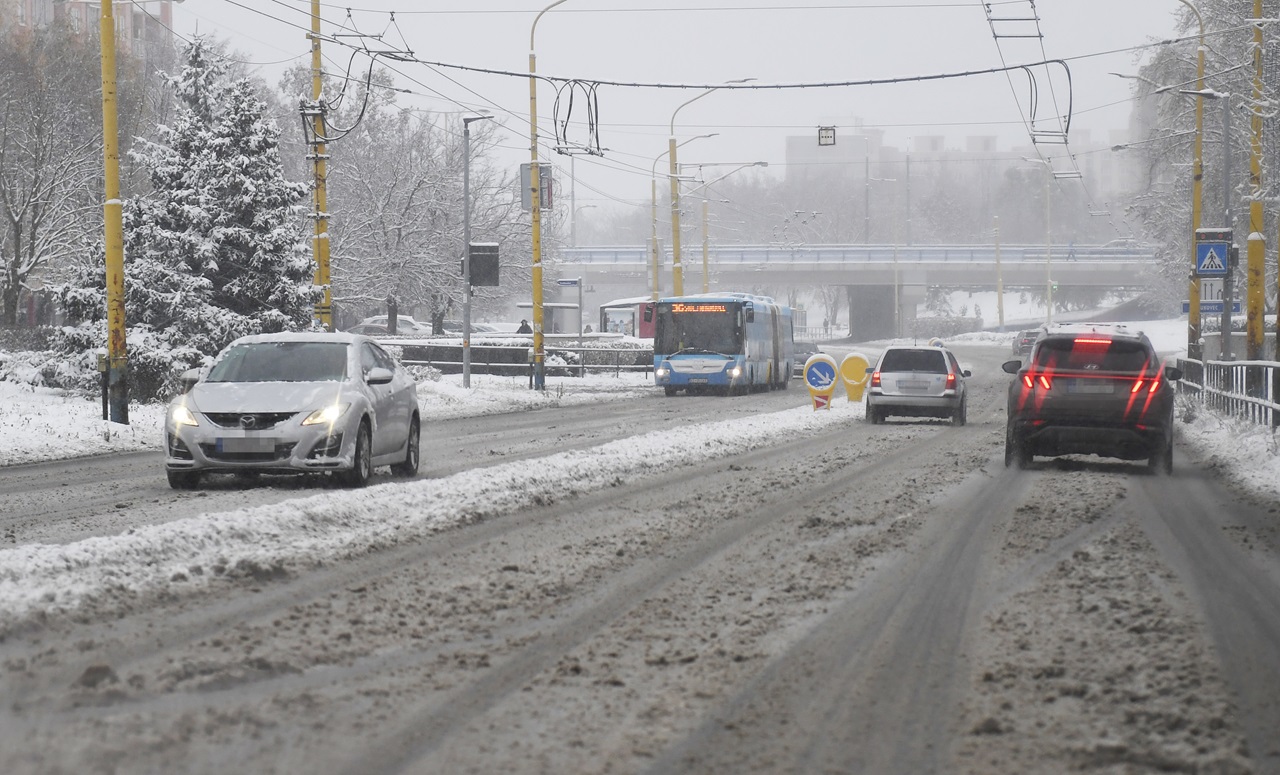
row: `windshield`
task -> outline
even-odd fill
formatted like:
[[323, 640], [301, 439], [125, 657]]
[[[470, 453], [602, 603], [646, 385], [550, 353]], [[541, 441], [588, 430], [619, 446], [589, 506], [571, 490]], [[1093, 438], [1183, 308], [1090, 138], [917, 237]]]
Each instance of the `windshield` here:
[[1130, 340], [1110, 340], [1105, 337], [1056, 338], [1052, 337], [1041, 341], [1035, 355], [1035, 366], [1048, 369], [1079, 369], [1105, 371], [1142, 372], [1153, 360], [1153, 356], [1142, 342]]
[[742, 352], [742, 334], [739, 322], [741, 310], [737, 303], [716, 302], [680, 303], [680, 302], [658, 304], [655, 334], [655, 355], [670, 355], [685, 351], [702, 351], [723, 354], [737, 354]]
[[881, 372], [922, 372], [943, 374], [948, 373], [946, 358], [941, 350], [931, 348], [915, 350], [911, 349], [893, 350], [886, 350], [878, 367]]
[[316, 382], [341, 381], [346, 378], [348, 344], [329, 342], [263, 342], [238, 345], [228, 350], [211, 369], [207, 382]]

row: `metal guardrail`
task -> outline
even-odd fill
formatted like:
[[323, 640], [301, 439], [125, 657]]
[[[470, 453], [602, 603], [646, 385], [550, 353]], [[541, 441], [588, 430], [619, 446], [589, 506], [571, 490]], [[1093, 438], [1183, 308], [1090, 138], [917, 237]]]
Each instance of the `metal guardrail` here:
[[[617, 376], [624, 372], [636, 372], [651, 373], [653, 368], [652, 350], [629, 348], [568, 347], [557, 346], [544, 348], [546, 373], [553, 375], [557, 373], [569, 376], [583, 376], [587, 373], [612, 373]], [[505, 345], [473, 345], [471, 347], [471, 373], [516, 376], [528, 374], [532, 366], [528, 358], [528, 348]], [[400, 362], [407, 366], [430, 366], [446, 373], [462, 373], [461, 346], [424, 343], [395, 342], [405, 352]], [[447, 357], [435, 357], [434, 352]]]
[[1202, 404], [1221, 414], [1242, 419], [1274, 429], [1280, 426], [1280, 364], [1273, 361], [1203, 361], [1179, 358], [1176, 365], [1183, 371], [1183, 378], [1179, 383], [1179, 392], [1199, 399]]

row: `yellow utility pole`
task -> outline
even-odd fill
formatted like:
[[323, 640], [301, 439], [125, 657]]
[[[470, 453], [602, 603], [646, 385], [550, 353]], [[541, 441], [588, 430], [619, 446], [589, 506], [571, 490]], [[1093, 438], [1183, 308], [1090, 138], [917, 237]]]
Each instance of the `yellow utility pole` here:
[[119, 178], [119, 147], [117, 119], [115, 29], [112, 0], [102, 0], [100, 23], [101, 68], [104, 147], [104, 194], [106, 299], [108, 332], [107, 380], [109, 421], [128, 425], [128, 398], [122, 209]]
[[702, 206], [702, 263], [703, 275], [702, 292], [705, 294], [709, 292], [709, 203], [704, 191]]
[[531, 231], [532, 247], [531, 251], [534, 363], [533, 390], [545, 390], [545, 375], [544, 326], [541, 251], [541, 184], [538, 156], [537, 110], [536, 104], [537, 86], [534, 38], [537, 24], [543, 14], [566, 0], [556, 0], [537, 14], [531, 26], [529, 56], [530, 130]]
[[1202, 94], [1196, 98], [1193, 155], [1192, 219], [1191, 232], [1191, 255], [1192, 267], [1188, 291], [1189, 311], [1187, 357], [1193, 360], [1201, 360], [1203, 354], [1200, 342], [1202, 326], [1200, 308], [1200, 278], [1197, 274], [1196, 257], [1196, 235], [1202, 223], [1202, 200], [1203, 164], [1202, 149], [1203, 127], [1203, 102], [1205, 57], [1204, 26], [1200, 11], [1188, 0], [1178, 0], [1195, 14], [1199, 27], [1199, 37], [1197, 63], [1197, 81], [1196, 90]]
[[1255, 74], [1253, 87], [1251, 156], [1250, 169], [1250, 201], [1249, 232], [1247, 240], [1247, 276], [1246, 359], [1261, 360], [1263, 347], [1264, 285], [1265, 240], [1263, 233], [1263, 214], [1261, 168], [1262, 147], [1263, 67], [1262, 0], [1254, 0], [1254, 20], [1253, 55]]
[[326, 186], [327, 168], [325, 105], [322, 100], [322, 66], [320, 32], [320, 0], [311, 0], [311, 31], [308, 36], [311, 42], [312, 68], [312, 103], [304, 111], [309, 114], [313, 124], [312, 150], [308, 157], [314, 164], [313, 214], [314, 224], [313, 253], [316, 265], [313, 283], [322, 289], [323, 297], [315, 306], [314, 315], [326, 331], [333, 331], [331, 282], [330, 277], [330, 248], [328, 231], [327, 194]]
[[677, 177], [677, 143], [674, 136], [674, 131], [672, 127], [672, 135], [669, 139], [669, 146], [668, 150], [669, 160], [670, 196], [672, 226], [673, 289], [674, 296], [683, 296], [679, 207], [679, 183]]

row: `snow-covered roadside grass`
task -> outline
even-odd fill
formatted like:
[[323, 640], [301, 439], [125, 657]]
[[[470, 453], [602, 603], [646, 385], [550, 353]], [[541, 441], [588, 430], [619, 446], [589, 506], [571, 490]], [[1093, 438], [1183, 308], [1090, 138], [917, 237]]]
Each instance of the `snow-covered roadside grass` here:
[[[0, 380], [0, 466], [63, 459], [98, 454], [162, 449], [164, 406], [158, 404], [130, 405], [128, 425], [103, 421], [101, 403], [53, 389]], [[425, 380], [418, 385], [419, 403], [424, 421], [523, 411], [554, 406], [574, 406], [654, 394], [652, 378], [643, 374], [622, 373], [618, 376], [589, 375], [581, 378], [561, 377], [547, 378], [545, 391], [530, 391], [527, 378], [473, 375], [470, 388], [462, 388], [460, 375], [443, 376], [437, 381]]]
[[456, 474], [442, 479], [385, 484], [357, 491], [339, 491], [273, 504], [147, 526], [120, 535], [92, 538], [65, 545], [30, 544], [0, 552], [0, 632], [37, 611], [68, 611], [87, 604], [110, 608], [114, 597], [180, 592], [203, 587], [223, 574], [248, 575], [278, 569], [308, 567], [409, 541], [454, 525], [662, 474], [666, 471], [784, 441], [863, 418], [862, 404], [835, 401], [831, 410], [815, 411], [808, 406], [674, 430], [651, 432], [589, 449], [560, 453], [540, 459], [537, 467], [519, 461]]

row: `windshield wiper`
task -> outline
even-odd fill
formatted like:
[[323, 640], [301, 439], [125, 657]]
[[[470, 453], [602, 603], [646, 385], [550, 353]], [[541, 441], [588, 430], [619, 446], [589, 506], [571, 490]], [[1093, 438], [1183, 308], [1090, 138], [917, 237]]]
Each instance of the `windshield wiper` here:
[[684, 354], [696, 354], [700, 353], [717, 355], [726, 359], [730, 357], [730, 356], [720, 352], [703, 348], [687, 347], [689, 348], [682, 348], [669, 355], [674, 356]]

